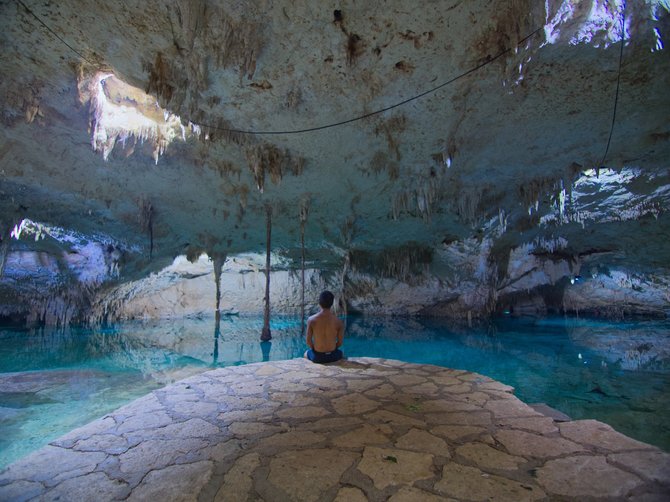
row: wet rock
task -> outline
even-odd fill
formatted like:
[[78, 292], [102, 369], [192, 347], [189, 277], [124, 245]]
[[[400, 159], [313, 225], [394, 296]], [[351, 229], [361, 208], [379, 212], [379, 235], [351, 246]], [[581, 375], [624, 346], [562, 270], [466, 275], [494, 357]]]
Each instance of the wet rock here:
[[625, 468], [633, 472], [642, 478], [651, 480], [668, 485], [670, 482], [670, 454], [665, 453], [657, 450], [651, 451], [639, 451], [623, 453], [616, 453], [607, 456], [608, 462]]
[[578, 420], [580, 421], [567, 422], [559, 424], [561, 435], [573, 441], [586, 445], [597, 446], [598, 448], [605, 449], [612, 451], [620, 451], [650, 448], [647, 444], [634, 440], [616, 431], [609, 425], [593, 420]]

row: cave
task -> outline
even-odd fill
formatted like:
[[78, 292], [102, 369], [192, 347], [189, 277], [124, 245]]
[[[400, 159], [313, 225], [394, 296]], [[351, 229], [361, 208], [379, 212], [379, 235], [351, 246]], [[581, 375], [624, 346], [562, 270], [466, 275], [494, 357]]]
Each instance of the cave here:
[[[670, 213], [670, 57], [663, 43], [670, 29], [670, 4], [665, 0], [467, 0], [352, 2], [158, 0], [116, 2], [15, 0], [0, 3], [0, 114], [0, 437], [0, 500], [102, 499], [229, 500], [512, 500], [608, 498], [662, 500], [670, 488]], [[313, 366], [302, 358], [308, 326], [324, 290], [333, 292], [332, 311], [343, 323], [345, 361]], [[302, 464], [314, 465], [313, 477], [297, 471]]]

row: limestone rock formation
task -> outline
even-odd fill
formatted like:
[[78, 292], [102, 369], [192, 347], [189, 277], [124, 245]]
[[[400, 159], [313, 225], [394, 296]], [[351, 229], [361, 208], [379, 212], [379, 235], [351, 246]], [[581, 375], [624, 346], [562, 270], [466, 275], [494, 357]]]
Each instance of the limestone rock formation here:
[[[662, 43], [670, 30], [668, 3], [662, 0], [421, 1], [408, 8], [407, 2], [341, 2], [335, 10], [321, 3], [257, 0], [235, 3], [175, 0], [115, 2], [18, 0], [0, 3], [0, 115], [0, 317], [58, 323], [111, 316], [164, 315], [159, 306], [151, 307], [151, 276], [167, 277], [175, 257], [226, 256], [230, 259], [264, 251], [266, 207], [271, 207], [274, 274], [281, 294], [298, 295], [303, 236], [311, 292], [322, 286], [335, 290], [343, 311], [453, 316], [463, 319], [501, 313], [588, 312], [597, 315], [667, 315], [670, 256], [669, 86], [670, 58]], [[254, 309], [259, 301], [235, 294], [223, 299], [228, 310]], [[213, 311], [214, 282], [207, 278], [211, 301], [173, 312]], [[299, 296], [283, 297], [277, 308], [289, 311], [301, 302]], [[185, 282], [169, 291], [189, 297], [194, 282]], [[131, 290], [139, 303], [126, 305]]]

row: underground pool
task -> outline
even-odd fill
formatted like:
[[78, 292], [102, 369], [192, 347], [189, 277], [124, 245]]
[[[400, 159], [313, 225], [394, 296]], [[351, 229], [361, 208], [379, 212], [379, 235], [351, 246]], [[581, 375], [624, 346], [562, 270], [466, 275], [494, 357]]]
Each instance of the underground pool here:
[[[670, 321], [607, 321], [561, 317], [529, 320], [505, 319], [470, 328], [452, 326], [448, 321], [392, 318], [349, 317], [344, 347], [346, 356], [369, 356], [432, 364], [478, 372], [515, 387], [515, 394], [527, 403], [545, 403], [575, 419], [592, 418], [606, 422], [624, 434], [670, 451]], [[218, 330], [212, 318], [149, 322], [129, 322], [103, 328], [32, 328], [0, 327], [0, 469], [70, 430], [92, 421], [138, 397], [174, 381], [216, 367], [300, 357], [305, 349], [300, 319], [276, 316], [271, 323], [272, 342], [259, 342], [263, 319], [255, 317], [231, 316], [222, 319]]]

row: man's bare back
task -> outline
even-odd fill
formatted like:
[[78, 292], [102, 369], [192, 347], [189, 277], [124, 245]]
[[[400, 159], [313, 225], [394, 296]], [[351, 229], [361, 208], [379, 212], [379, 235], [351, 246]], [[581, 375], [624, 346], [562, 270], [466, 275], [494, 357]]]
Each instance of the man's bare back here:
[[343, 358], [343, 354], [339, 347], [343, 345], [344, 331], [344, 325], [342, 321], [330, 311], [334, 301], [334, 295], [329, 291], [323, 291], [319, 298], [319, 304], [321, 311], [308, 319], [307, 326], [306, 341], [309, 348], [305, 353], [305, 357], [316, 363], [325, 363], [337, 361]]
[[310, 317], [307, 323], [307, 344], [314, 350], [318, 352], [330, 352], [342, 346], [343, 340], [343, 322], [338, 318], [328, 309], [322, 309], [320, 312]]

